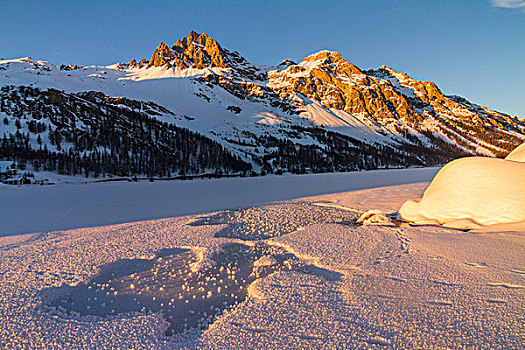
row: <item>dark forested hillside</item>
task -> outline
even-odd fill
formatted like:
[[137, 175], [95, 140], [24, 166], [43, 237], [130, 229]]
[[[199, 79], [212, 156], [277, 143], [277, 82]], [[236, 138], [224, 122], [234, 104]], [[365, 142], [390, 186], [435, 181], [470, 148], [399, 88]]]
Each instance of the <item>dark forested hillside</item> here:
[[0, 111], [7, 114], [2, 123], [5, 129], [0, 142], [0, 159], [13, 160], [20, 164], [31, 163], [36, 170], [41, 169], [53, 171], [63, 174], [94, 176], [108, 175], [127, 176], [135, 175], [160, 176], [195, 174], [206, 172], [227, 173], [245, 173], [251, 170], [251, 165], [226, 150], [218, 143], [200, 134], [163, 122], [151, 116], [172, 113], [158, 105], [125, 99], [118, 99], [120, 107], [114, 104], [115, 98], [108, 97], [99, 92], [92, 92], [69, 94], [53, 89], [42, 91], [37, 88], [23, 86], [17, 87], [7, 86], [2, 88]]

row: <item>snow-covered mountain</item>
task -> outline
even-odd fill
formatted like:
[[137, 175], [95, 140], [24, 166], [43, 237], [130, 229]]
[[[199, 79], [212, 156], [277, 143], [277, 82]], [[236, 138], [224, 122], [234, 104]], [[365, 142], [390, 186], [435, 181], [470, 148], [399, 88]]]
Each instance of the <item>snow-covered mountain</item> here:
[[25, 58], [0, 61], [0, 115], [1, 135], [0, 160], [11, 160], [64, 173], [131, 175], [142, 174], [153, 176], [211, 172], [240, 173], [321, 172], [411, 166], [438, 165], [463, 155], [504, 156], [525, 139], [525, 122], [515, 117], [474, 104], [458, 96], [445, 96], [433, 82], [418, 81], [385, 66], [375, 70], [363, 70], [344, 59], [338, 52], [322, 51], [309, 56], [299, 63], [286, 60], [274, 67], [251, 64], [237, 52], [226, 49], [208, 35], [193, 32], [172, 46], [162, 43], [154, 51], [150, 60], [142, 59], [105, 67], [56, 66], [46, 61]]

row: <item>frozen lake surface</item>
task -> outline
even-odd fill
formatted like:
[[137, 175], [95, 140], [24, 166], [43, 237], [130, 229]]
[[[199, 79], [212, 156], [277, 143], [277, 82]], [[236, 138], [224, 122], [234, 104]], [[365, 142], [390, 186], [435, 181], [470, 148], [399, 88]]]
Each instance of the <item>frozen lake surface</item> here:
[[178, 216], [230, 209], [308, 196], [384, 186], [430, 181], [439, 169], [434, 167], [414, 169], [385, 170], [343, 173], [300, 175], [272, 176], [252, 178], [235, 178], [182, 181], [165, 181], [130, 183], [123, 182], [113, 183], [65, 184], [54, 186], [16, 186], [0, 185], [0, 236], [88, 227]]

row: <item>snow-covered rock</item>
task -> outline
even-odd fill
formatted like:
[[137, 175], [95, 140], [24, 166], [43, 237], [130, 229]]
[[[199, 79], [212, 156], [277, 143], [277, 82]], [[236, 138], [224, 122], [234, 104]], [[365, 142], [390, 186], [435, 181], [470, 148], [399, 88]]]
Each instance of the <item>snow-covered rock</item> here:
[[437, 224], [460, 229], [475, 229], [490, 225], [501, 224], [507, 224], [525, 222], [525, 186], [523, 186], [523, 178], [525, 174], [525, 144], [522, 144], [504, 159], [477, 157], [462, 158], [449, 163], [441, 169], [427, 189], [420, 201], [406, 201], [398, 212], [403, 219], [416, 224]]
[[380, 210], [369, 210], [363, 214], [358, 218], [357, 223], [365, 226], [368, 225], [385, 225], [392, 226], [393, 224], [392, 220], [389, 219], [386, 215], [384, 211]]

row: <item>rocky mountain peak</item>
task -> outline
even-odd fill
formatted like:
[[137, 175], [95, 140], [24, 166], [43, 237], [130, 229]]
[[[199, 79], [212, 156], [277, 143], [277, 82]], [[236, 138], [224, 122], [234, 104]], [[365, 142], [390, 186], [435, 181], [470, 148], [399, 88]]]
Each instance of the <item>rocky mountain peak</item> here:
[[[207, 67], [232, 68], [230, 63], [239, 61], [238, 54], [232, 53], [222, 48], [218, 42], [214, 39], [209, 37], [206, 33], [198, 33], [191, 30], [187, 37], [182, 39], [178, 39], [174, 45], [170, 47], [165, 43], [161, 42], [154, 52], [149, 62], [150, 65], [158, 67], [161, 66], [176, 67], [180, 69], [193, 68], [201, 69]], [[233, 58], [227, 56], [232, 56]]]
[[191, 30], [188, 37], [179, 40], [170, 48], [177, 54], [176, 66], [181, 69], [189, 68], [191, 67], [196, 68], [213, 67], [228, 68], [225, 57], [226, 53], [221, 47], [217, 41], [211, 38], [205, 33], [200, 34]]
[[242, 79], [259, 80], [265, 80], [265, 75], [258, 68], [250, 63], [236, 51], [230, 51], [221, 47], [219, 43], [205, 33], [198, 33], [191, 30], [187, 37], [177, 40], [174, 45], [170, 47], [165, 43], [161, 42], [154, 52], [149, 62], [150, 66], [171, 68], [175, 67], [181, 70], [192, 68], [200, 69], [207, 68], [226, 68], [231, 69], [230, 73]]
[[171, 61], [175, 58], [175, 55], [173, 51], [166, 43], [162, 42], [161, 42], [156, 49], [153, 54], [149, 62], [150, 65], [157, 66], [171, 65]]
[[328, 71], [332, 72], [336, 74], [350, 75], [355, 74], [363, 74], [359, 67], [351, 63], [342, 57], [341, 53], [336, 51], [323, 50], [316, 53], [310, 55], [303, 59], [301, 63], [302, 65], [311, 66], [324, 71], [328, 72]]
[[284, 59], [278, 66], [280, 68], [284, 68], [284, 69], [294, 65], [297, 65], [297, 63], [292, 60], [287, 58], [288, 59]]
[[364, 71], [348, 61], [338, 52], [325, 50], [307, 56], [301, 63], [287, 67], [281, 71], [270, 72], [270, 84], [278, 89], [284, 89], [297, 92], [329, 108], [341, 110], [351, 114], [369, 118], [377, 122], [383, 120], [404, 120], [410, 123], [420, 123], [426, 115], [441, 111], [448, 113], [458, 107], [456, 103], [447, 99], [435, 83], [415, 80], [404, 73], [400, 73], [389, 67], [383, 66], [377, 70]]
[[303, 59], [303, 62], [312, 62], [322, 60], [337, 61], [341, 59], [342, 57], [340, 53], [336, 51], [324, 50], [322, 50], [315, 53], [309, 55]]
[[382, 65], [379, 69], [379, 71], [385, 71], [391, 74], [397, 74], [400, 72], [398, 72], [394, 69], [391, 67], [384, 65]]

